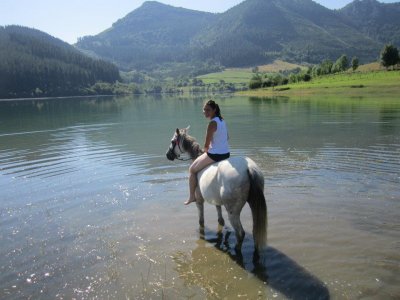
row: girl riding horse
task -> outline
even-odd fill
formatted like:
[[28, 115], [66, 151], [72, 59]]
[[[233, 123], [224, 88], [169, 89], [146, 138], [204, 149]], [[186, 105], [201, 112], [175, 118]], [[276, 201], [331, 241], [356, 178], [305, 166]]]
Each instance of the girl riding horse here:
[[189, 199], [183, 204], [187, 205], [196, 201], [195, 197], [195, 193], [197, 186], [197, 173], [206, 167], [216, 162], [221, 161], [230, 157], [230, 154], [228, 140], [228, 134], [226, 124], [223, 118], [218, 104], [217, 104], [212, 100], [210, 100], [204, 105], [203, 110], [204, 116], [210, 120], [207, 128], [204, 149], [204, 153], [195, 159], [195, 160], [191, 165], [189, 169]]

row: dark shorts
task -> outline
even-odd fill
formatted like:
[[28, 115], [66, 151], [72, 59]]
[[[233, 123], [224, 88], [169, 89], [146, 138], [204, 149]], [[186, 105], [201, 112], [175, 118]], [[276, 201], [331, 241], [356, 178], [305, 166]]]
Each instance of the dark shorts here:
[[222, 154], [215, 154], [209, 153], [207, 152], [208, 157], [212, 159], [213, 161], [218, 162], [229, 158], [230, 157], [230, 153]]

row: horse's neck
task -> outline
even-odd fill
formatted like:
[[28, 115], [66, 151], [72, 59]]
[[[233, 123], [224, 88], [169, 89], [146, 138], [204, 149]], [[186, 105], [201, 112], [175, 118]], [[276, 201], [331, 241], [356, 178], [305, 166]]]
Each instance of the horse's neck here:
[[204, 153], [199, 144], [197, 143], [196, 142], [194, 146], [189, 152], [189, 154], [191, 158], [193, 161], [197, 158]]
[[185, 150], [186, 150], [193, 161], [202, 154], [203, 154], [203, 152], [200, 146], [195, 139], [191, 138], [188, 138], [184, 139], [184, 144], [183, 146]]

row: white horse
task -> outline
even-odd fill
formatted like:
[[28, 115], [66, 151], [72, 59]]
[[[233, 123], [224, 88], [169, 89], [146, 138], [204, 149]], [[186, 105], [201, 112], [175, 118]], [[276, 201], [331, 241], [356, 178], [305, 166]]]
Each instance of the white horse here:
[[[235, 231], [237, 240], [236, 249], [240, 251], [245, 234], [240, 219], [240, 213], [246, 202], [248, 202], [250, 206], [253, 218], [253, 234], [256, 253], [266, 248], [267, 232], [267, 208], [264, 193], [264, 178], [261, 171], [254, 161], [246, 157], [232, 157], [217, 163], [213, 164], [200, 171], [197, 176], [198, 184], [195, 195], [199, 214], [199, 225], [204, 229], [204, 201], [217, 206], [218, 221], [221, 226], [224, 226], [224, 220], [222, 216], [221, 206], [224, 205], [227, 211], [230, 222]], [[199, 145], [194, 138], [187, 134], [188, 128], [184, 129], [177, 129], [173, 136], [168, 150], [166, 155], [169, 160], [180, 159], [180, 155], [184, 153], [188, 153], [193, 161], [203, 153]]]

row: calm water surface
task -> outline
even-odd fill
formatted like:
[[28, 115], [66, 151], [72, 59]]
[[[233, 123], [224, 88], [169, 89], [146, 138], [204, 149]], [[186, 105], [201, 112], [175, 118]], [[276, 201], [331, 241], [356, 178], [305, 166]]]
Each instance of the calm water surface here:
[[331, 299], [400, 299], [400, 105], [398, 99], [312, 99], [217, 97], [229, 127], [233, 155], [248, 155], [257, 162], [265, 174], [269, 222], [268, 237], [269, 248], [262, 262], [252, 263], [251, 213], [247, 205], [242, 214], [242, 221], [247, 233], [241, 257], [233, 249], [235, 239], [228, 224], [219, 234], [215, 207], [206, 206], [206, 230], [204, 238], [199, 236], [196, 206], [182, 206], [187, 194], [187, 162], [168, 162], [164, 155], [175, 128], [191, 125], [191, 132], [202, 144], [206, 122], [202, 115], [203, 98], [184, 98], [124, 97], [35, 101], [0, 102], [0, 299], [7, 299], [141, 299]]

